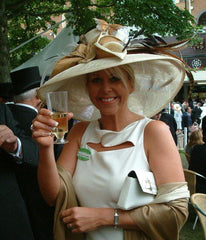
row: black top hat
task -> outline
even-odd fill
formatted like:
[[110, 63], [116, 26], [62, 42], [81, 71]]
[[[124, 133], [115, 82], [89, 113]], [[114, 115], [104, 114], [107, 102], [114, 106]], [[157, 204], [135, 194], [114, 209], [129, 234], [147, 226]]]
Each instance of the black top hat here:
[[31, 89], [35, 88], [40, 87], [41, 77], [40, 78], [39, 68], [36, 66], [33, 67], [25, 68], [11, 73], [10, 76], [11, 74], [12, 85], [13, 83], [14, 94], [17, 95], [25, 92]]
[[0, 85], [0, 97], [7, 99], [11, 99], [12, 98], [14, 94], [13, 93], [13, 87], [11, 82], [1, 82]]

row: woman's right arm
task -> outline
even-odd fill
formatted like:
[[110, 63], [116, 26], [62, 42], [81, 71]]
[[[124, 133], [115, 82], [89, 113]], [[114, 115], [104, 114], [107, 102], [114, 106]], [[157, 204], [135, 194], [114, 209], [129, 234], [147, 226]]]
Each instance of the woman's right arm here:
[[[56, 127], [56, 122], [51, 119], [51, 112], [46, 109], [41, 109], [36, 117], [33, 122], [33, 138], [38, 142], [39, 146], [39, 150], [40, 154], [38, 168], [38, 179], [41, 192], [45, 200], [49, 205], [53, 206], [55, 203], [59, 192], [60, 186], [60, 180], [58, 172], [54, 155], [53, 138], [51, 134], [52, 128]], [[81, 137], [85, 129], [88, 124], [87, 122], [81, 122], [72, 127], [66, 138], [70, 141], [66, 144], [65, 144], [59, 157], [57, 163], [73, 175], [76, 166], [77, 154], [80, 145]], [[69, 119], [73, 116], [69, 113]]]
[[39, 153], [38, 176], [38, 180], [41, 192], [46, 202], [50, 205], [54, 205], [59, 191], [60, 183], [57, 169], [54, 155], [53, 144], [53, 137], [51, 133], [52, 128], [56, 127], [56, 122], [51, 119], [51, 112], [46, 109], [41, 109], [36, 117], [33, 121], [33, 128], [32, 135], [34, 139], [35, 139], [39, 146]]

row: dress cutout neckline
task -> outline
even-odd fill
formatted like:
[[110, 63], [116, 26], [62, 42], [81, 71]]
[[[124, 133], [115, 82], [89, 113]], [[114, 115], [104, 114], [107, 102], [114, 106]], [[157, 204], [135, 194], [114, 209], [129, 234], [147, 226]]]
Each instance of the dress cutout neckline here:
[[94, 122], [96, 123], [95, 124], [94, 128], [98, 137], [99, 141], [99, 143], [101, 143], [103, 147], [112, 147], [126, 142], [130, 142], [134, 145], [136, 145], [136, 136], [135, 130], [137, 127], [137, 126], [141, 121], [142, 120], [146, 118], [142, 118], [142, 119], [135, 121], [128, 125], [120, 131], [115, 131], [100, 129], [100, 125], [98, 120]]

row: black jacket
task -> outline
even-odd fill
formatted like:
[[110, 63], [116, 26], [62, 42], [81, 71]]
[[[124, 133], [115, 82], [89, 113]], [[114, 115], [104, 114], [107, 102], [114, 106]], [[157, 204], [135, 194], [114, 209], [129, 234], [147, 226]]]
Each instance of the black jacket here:
[[176, 133], [177, 129], [177, 124], [173, 115], [171, 114], [162, 112], [160, 119], [162, 121], [166, 123], [169, 127], [171, 133], [176, 144], [177, 146], [177, 137]]
[[[53, 240], [53, 222], [54, 208], [47, 205], [42, 196], [39, 187], [37, 178], [37, 174], [38, 160], [36, 166], [32, 166], [26, 163], [22, 166], [16, 167], [16, 174], [21, 192], [26, 203], [33, 232], [36, 240]], [[32, 133], [30, 128], [33, 120], [36, 117], [37, 113], [35, 110], [28, 107], [14, 104], [9, 105], [15, 119], [25, 131], [27, 136], [31, 137]]]
[[[206, 143], [202, 145], [195, 145], [192, 150], [191, 155], [189, 166], [189, 169], [201, 174], [202, 175], [206, 177]], [[197, 176], [196, 188], [196, 192], [202, 193], [206, 193], [206, 180], [202, 178]]]
[[[6, 152], [0, 147], [0, 240], [23, 240], [34, 239], [29, 220], [27, 211], [21, 194], [19, 188], [15, 174], [15, 170], [18, 165], [16, 159]], [[36, 143], [30, 137], [26, 137], [16, 121], [13, 118], [12, 114], [9, 109], [5, 104], [0, 104], [0, 124], [7, 125], [21, 141], [22, 145], [23, 157], [22, 161], [30, 165], [35, 165], [38, 158], [38, 148]]]

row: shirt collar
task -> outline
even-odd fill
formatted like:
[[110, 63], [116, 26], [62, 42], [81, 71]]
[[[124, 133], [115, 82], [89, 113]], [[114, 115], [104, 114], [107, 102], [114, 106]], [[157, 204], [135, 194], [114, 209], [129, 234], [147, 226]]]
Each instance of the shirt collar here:
[[31, 109], [32, 109], [38, 113], [38, 110], [34, 107], [30, 105], [21, 103], [15, 103], [15, 105], [17, 105], [27, 107]]

